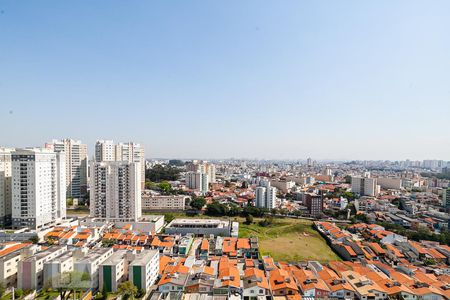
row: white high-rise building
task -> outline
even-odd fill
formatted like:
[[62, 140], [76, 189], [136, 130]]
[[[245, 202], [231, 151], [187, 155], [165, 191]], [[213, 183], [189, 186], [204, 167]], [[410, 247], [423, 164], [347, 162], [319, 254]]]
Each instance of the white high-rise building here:
[[77, 198], [78, 199], [87, 197], [87, 189], [88, 163], [87, 145], [82, 143], [81, 141], [77, 141], [70, 139], [64, 139], [62, 140], [53, 140], [52, 142], [44, 144], [46, 148], [54, 150], [56, 152], [64, 152], [66, 159], [65, 166], [66, 164], [66, 185], [67, 197]]
[[20, 228], [27, 227], [35, 229], [62, 219], [66, 216], [66, 201], [65, 154], [62, 152], [55, 152], [49, 149], [37, 148], [28, 148], [26, 149], [17, 149], [11, 154], [12, 164], [12, 222], [13, 228]]
[[352, 192], [361, 196], [374, 196], [378, 195], [380, 187], [377, 184], [377, 179], [375, 178], [352, 176], [351, 179], [351, 190]]
[[140, 164], [141, 172], [141, 188], [143, 189], [145, 185], [145, 152], [144, 147], [137, 143], [130, 142], [126, 143], [120, 143], [116, 145], [116, 161], [122, 161], [138, 163]]
[[95, 145], [95, 161], [99, 162], [106, 161], [116, 161], [115, 146], [112, 140], [98, 140]]
[[272, 209], [276, 207], [276, 197], [277, 189], [274, 187], [270, 186], [270, 183], [266, 181], [262, 181], [263, 186], [258, 186], [255, 191], [256, 197], [256, 206], [261, 208], [265, 208]]
[[215, 165], [206, 161], [202, 161], [194, 160], [193, 161], [187, 164], [186, 167], [186, 171], [189, 172], [198, 172], [207, 174], [209, 177], [208, 179], [210, 183], [215, 183], [216, 181], [216, 169]]
[[119, 162], [91, 162], [90, 185], [90, 211], [91, 217], [101, 218], [107, 220], [112, 220], [137, 221], [141, 216], [141, 175], [139, 163]]
[[265, 207], [266, 197], [266, 188], [261, 186], [260, 187], [256, 187], [255, 191], [256, 197], [256, 207], [260, 207], [261, 208]]
[[15, 149], [9, 148], [0, 148], [0, 226], [3, 227], [11, 223], [12, 205], [12, 167], [11, 154]]
[[194, 172], [190, 171], [186, 173], [185, 182], [186, 180], [186, 186], [191, 189], [196, 190], [197, 190], [202, 193], [206, 193], [208, 191], [209, 187], [209, 177], [207, 174], [199, 172]]
[[130, 142], [126, 143], [120, 143], [116, 144], [111, 140], [97, 140], [95, 147], [95, 161], [99, 162], [106, 161], [121, 161], [139, 163], [141, 172], [141, 189], [144, 189], [145, 183], [145, 170], [146, 166], [145, 161], [145, 152], [144, 147], [137, 143]]

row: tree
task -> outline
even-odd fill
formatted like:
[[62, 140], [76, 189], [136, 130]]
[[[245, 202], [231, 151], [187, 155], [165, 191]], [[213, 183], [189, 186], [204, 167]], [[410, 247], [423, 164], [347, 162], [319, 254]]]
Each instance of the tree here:
[[34, 244], [37, 244], [39, 241], [39, 237], [36, 235], [32, 237], [28, 240], [30, 241]]
[[219, 203], [220, 202], [215, 201], [212, 203], [207, 205], [206, 210], [206, 214], [212, 216], [223, 216], [227, 215], [229, 210], [227, 206]]
[[174, 214], [170, 213], [165, 213], [164, 216], [165, 221], [168, 223], [170, 223], [173, 219], [174, 221], [175, 217]]
[[246, 224], [250, 225], [251, 224], [253, 223], [254, 219], [252, 215], [250, 214], [246, 216]]
[[201, 210], [204, 206], [206, 203], [206, 202], [205, 198], [201, 197], [196, 197], [192, 199], [190, 203], [190, 206], [198, 210]]
[[233, 203], [232, 203], [228, 205], [228, 216], [237, 216], [241, 214], [242, 210], [239, 206]]
[[170, 166], [165, 166], [158, 164], [152, 168], [147, 170], [146, 173], [146, 179], [147, 179], [154, 182], [169, 181], [173, 181], [178, 180], [179, 174], [180, 174], [180, 170], [178, 168]]
[[110, 239], [106, 239], [102, 240], [102, 246], [108, 248], [112, 247], [115, 243], [115, 241]]
[[22, 297], [24, 293], [22, 289], [15, 289], [14, 291], [14, 295], [16, 299], [18, 299]]
[[166, 181], [162, 181], [162, 182], [158, 184], [159, 189], [165, 193], [169, 193], [172, 189], [172, 187], [170, 183]]
[[124, 281], [126, 282], [122, 282], [118, 287], [118, 294], [123, 296], [127, 298], [130, 297], [132, 298], [130, 299], [134, 299], [134, 298], [138, 292], [138, 290], [136, 286], [130, 281]]
[[70, 198], [70, 197], [66, 199], [66, 202], [67, 206], [73, 206], [73, 202], [74, 204], [73, 198]]

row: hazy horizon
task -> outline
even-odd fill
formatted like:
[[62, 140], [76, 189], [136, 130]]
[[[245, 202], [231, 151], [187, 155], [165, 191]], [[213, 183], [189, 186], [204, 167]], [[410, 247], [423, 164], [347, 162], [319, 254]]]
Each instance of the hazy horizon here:
[[0, 35], [2, 39], [0, 50], [0, 146], [15, 147], [40, 146], [52, 139], [71, 138], [87, 143], [91, 156], [96, 139], [111, 139], [117, 142], [135, 141], [144, 145], [147, 157], [224, 159], [233, 157], [269, 159], [362, 160], [414, 160], [435, 159], [450, 161], [450, 35], [449, 1], [390, 1], [363, 2], [356, 1], [221, 1], [120, 2], [116, 1], [76, 2], [42, 1], [31, 2], [3, 1], [0, 5]]

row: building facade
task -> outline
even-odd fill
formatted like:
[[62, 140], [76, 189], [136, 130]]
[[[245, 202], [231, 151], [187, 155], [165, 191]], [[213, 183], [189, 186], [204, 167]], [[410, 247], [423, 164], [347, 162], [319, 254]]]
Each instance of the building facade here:
[[156, 196], [143, 193], [142, 198], [142, 210], [185, 210], [186, 203], [189, 202], [190, 198], [189, 196], [181, 195], [176, 195], [162, 196], [158, 195]]
[[158, 278], [159, 272], [159, 251], [155, 250], [145, 250], [140, 253], [136, 255], [135, 259], [129, 264], [129, 279], [139, 290], [141, 289], [147, 292], [151, 286], [155, 284]]
[[62, 219], [66, 217], [66, 190], [65, 167], [65, 154], [62, 152], [55, 152], [48, 149], [34, 148], [28, 148], [26, 149], [18, 149], [12, 153], [12, 224], [13, 228], [20, 228], [27, 227], [35, 229]]
[[352, 175], [351, 180], [351, 190], [352, 192], [361, 196], [374, 196], [378, 195], [378, 191], [379, 187], [377, 184], [377, 178], [361, 177], [357, 176], [353, 177]]
[[277, 189], [274, 187], [270, 186], [270, 183], [266, 183], [265, 186], [260, 186], [255, 189], [255, 193], [256, 197], [255, 201], [257, 207], [264, 208], [272, 209], [276, 207], [276, 199]]
[[11, 153], [15, 150], [10, 148], [0, 148], [0, 226], [3, 227], [7, 226], [11, 224], [12, 206], [12, 168]]
[[209, 187], [209, 177], [206, 173], [189, 171], [186, 174], [185, 180], [186, 182], [186, 186], [190, 189], [196, 190], [202, 193], [206, 193], [208, 191]]
[[46, 143], [45, 147], [56, 152], [65, 152], [66, 178], [66, 187], [67, 197], [78, 198], [76, 199], [85, 198], [87, 195], [88, 161], [87, 146], [80, 141], [76, 141], [71, 139], [65, 139], [61, 140], [54, 140], [50, 143]]
[[114, 144], [113, 140], [97, 140], [95, 147], [95, 162], [110, 161], [122, 161], [132, 163], [139, 163], [140, 167], [141, 177], [141, 189], [143, 189], [145, 185], [145, 151], [143, 146], [137, 143], [131, 142]]
[[141, 216], [141, 180], [140, 163], [118, 162], [91, 162], [90, 207], [90, 213], [91, 217], [109, 220], [124, 220], [137, 221]]

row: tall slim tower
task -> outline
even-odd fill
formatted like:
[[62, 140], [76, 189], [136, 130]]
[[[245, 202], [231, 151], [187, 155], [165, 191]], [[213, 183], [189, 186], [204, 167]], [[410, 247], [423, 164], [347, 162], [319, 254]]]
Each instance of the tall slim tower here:
[[65, 154], [62, 152], [55, 152], [51, 150], [43, 148], [29, 148], [25, 149], [17, 149], [11, 154], [12, 164], [12, 224], [13, 228], [20, 228], [27, 227], [36, 229], [59, 220], [66, 216], [66, 190], [65, 167]]
[[95, 161], [99, 162], [108, 161], [121, 161], [139, 163], [141, 172], [141, 189], [144, 189], [145, 183], [145, 152], [144, 147], [137, 143], [131, 142], [114, 144], [113, 140], [97, 140], [95, 147]]
[[12, 207], [12, 168], [11, 153], [15, 150], [11, 148], [0, 148], [0, 227], [4, 227], [10, 225], [11, 221]]
[[119, 162], [91, 162], [90, 191], [90, 213], [91, 217], [101, 218], [107, 220], [120, 220], [137, 221], [141, 216], [141, 175], [139, 163]]
[[54, 150], [56, 152], [64, 152], [66, 159], [65, 166], [66, 164], [66, 183], [67, 197], [77, 198], [78, 199], [87, 197], [87, 176], [88, 172], [87, 145], [82, 143], [81, 141], [77, 141], [70, 139], [64, 139], [62, 140], [53, 140], [52, 142], [44, 144], [46, 148]]

